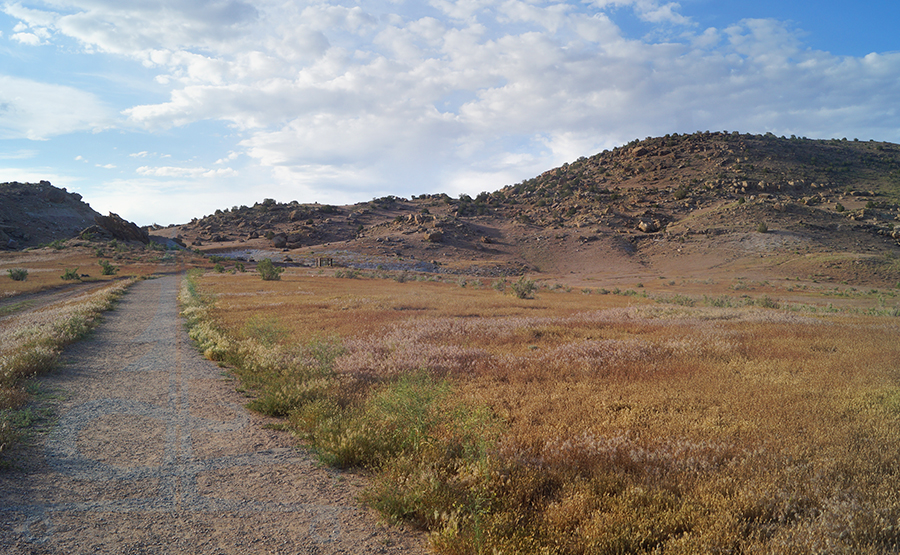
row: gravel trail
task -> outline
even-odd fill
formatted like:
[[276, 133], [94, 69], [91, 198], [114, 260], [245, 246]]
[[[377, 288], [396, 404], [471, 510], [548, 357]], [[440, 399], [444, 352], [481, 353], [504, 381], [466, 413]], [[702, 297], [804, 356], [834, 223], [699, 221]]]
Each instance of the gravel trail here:
[[136, 284], [90, 338], [68, 349], [63, 368], [41, 380], [44, 394], [35, 404], [35, 410], [52, 410], [56, 421], [19, 452], [13, 467], [0, 471], [0, 553], [119, 554], [239, 554], [426, 553], [422, 535], [384, 526], [356, 500], [364, 479], [319, 466], [311, 455], [294, 447], [291, 436], [262, 427], [270, 420], [245, 410], [232, 381], [194, 349], [178, 318], [176, 300], [179, 277], [167, 276]]

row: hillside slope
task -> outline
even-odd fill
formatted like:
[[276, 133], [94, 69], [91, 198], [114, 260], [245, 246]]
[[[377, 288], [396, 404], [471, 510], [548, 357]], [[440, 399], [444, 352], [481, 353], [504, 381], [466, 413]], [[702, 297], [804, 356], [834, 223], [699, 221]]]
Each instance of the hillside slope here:
[[402, 268], [486, 276], [513, 275], [529, 272], [583, 279], [597, 277], [628, 279], [659, 274], [703, 276], [717, 273], [797, 276], [894, 286], [900, 279], [900, 220], [900, 146], [888, 143], [806, 139], [719, 132], [649, 138], [569, 163], [522, 182], [472, 197], [426, 194], [406, 199], [390, 196], [350, 206], [307, 205], [266, 200], [256, 205], [227, 208], [179, 227], [154, 232], [183, 239], [197, 248], [249, 258], [263, 256], [286, 262], [310, 264], [315, 257], [326, 255], [355, 268]]
[[95, 218], [100, 215], [84, 202], [80, 194], [68, 192], [64, 189], [56, 188], [46, 181], [38, 183], [0, 183], [0, 248], [15, 249], [28, 247], [71, 238], [95, 222]]

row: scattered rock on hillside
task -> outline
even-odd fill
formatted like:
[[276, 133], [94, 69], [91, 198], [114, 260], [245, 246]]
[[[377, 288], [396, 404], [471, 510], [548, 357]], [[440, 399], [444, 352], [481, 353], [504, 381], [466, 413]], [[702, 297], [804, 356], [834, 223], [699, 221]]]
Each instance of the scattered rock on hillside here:
[[643, 232], [648, 233], [658, 232], [661, 228], [661, 222], [658, 220], [640, 219], [637, 225], [638, 229]]

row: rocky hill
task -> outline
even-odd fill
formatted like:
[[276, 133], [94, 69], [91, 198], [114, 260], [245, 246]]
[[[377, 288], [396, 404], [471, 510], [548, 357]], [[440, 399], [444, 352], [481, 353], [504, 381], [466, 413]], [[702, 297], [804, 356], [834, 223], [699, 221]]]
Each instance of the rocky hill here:
[[20, 183], [16, 182], [0, 183], [0, 249], [14, 250], [46, 244], [56, 241], [64, 241], [80, 235], [85, 232], [93, 236], [113, 238], [121, 240], [148, 242], [149, 237], [146, 231], [112, 213], [107, 216], [103, 216], [91, 208], [78, 193], [68, 193], [65, 188], [57, 188], [47, 181], [36, 183]]
[[94, 223], [95, 217], [101, 216], [82, 200], [82, 195], [54, 187], [47, 180], [39, 183], [0, 183], [0, 247], [11, 249], [23, 248], [71, 238]]
[[716, 268], [760, 267], [776, 264], [783, 275], [819, 276], [840, 281], [873, 280], [890, 285], [900, 281], [900, 202], [900, 146], [888, 143], [792, 138], [719, 132], [650, 138], [577, 160], [527, 180], [476, 196], [420, 195], [407, 199], [390, 196], [350, 206], [282, 203], [269, 199], [251, 206], [234, 206], [171, 229], [152, 231], [212, 252], [273, 256], [277, 260], [307, 263], [316, 255], [331, 254], [356, 267], [408, 268], [489, 276], [539, 271], [559, 275], [674, 273], [689, 270], [698, 275]]

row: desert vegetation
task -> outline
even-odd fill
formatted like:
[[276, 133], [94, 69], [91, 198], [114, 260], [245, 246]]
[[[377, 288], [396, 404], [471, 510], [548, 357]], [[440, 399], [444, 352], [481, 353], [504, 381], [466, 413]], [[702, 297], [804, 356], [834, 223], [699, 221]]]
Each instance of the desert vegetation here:
[[191, 334], [207, 357], [233, 368], [254, 409], [283, 419], [283, 427], [307, 442], [331, 465], [369, 469], [374, 479], [365, 499], [390, 519], [410, 521], [429, 530], [434, 547], [441, 553], [843, 553], [884, 553], [900, 549], [899, 444], [900, 436], [900, 349], [897, 317], [787, 310], [778, 302], [656, 302], [647, 295], [601, 295], [568, 289], [542, 290], [532, 299], [501, 293], [511, 285], [498, 281], [478, 288], [434, 281], [347, 279], [292, 270], [265, 284], [250, 274], [195, 273], [185, 282], [181, 297]]

